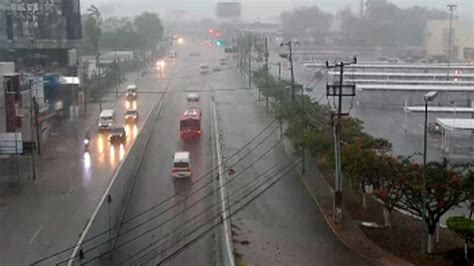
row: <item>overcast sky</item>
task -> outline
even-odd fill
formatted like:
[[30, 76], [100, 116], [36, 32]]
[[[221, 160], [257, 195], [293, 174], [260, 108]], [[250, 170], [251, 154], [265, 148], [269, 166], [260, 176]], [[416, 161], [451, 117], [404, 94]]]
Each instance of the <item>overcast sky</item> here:
[[[165, 17], [171, 16], [173, 11], [178, 10], [184, 10], [188, 17], [198, 18], [199, 17], [213, 17], [215, 13], [215, 6], [216, 0], [210, 0], [206, 1], [202, 0], [106, 0], [81, 0], [82, 9], [84, 9], [92, 4], [96, 5], [103, 10], [104, 15], [129, 16], [134, 15], [143, 11], [151, 11], [156, 12]], [[322, 9], [333, 13], [344, 8], [349, 7], [358, 12], [361, 0], [260, 0], [241, 0], [242, 6], [242, 18], [246, 20], [256, 20], [263, 21], [276, 19], [281, 12], [285, 10], [290, 10], [298, 6], [305, 6], [316, 5]], [[433, 7], [442, 9], [446, 9], [446, 4], [451, 3], [458, 4], [457, 12], [463, 18], [469, 18], [471, 21], [474, 16], [474, 0], [388, 0], [400, 7], [410, 7], [415, 5]]]

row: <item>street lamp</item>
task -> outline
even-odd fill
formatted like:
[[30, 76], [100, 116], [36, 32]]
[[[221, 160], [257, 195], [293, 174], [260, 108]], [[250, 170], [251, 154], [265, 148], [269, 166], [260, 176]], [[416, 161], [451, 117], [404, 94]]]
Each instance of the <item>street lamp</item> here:
[[431, 91], [424, 95], [425, 107], [424, 133], [423, 157], [423, 177], [422, 200], [422, 220], [424, 224], [422, 234], [422, 243], [421, 248], [422, 252], [422, 256], [424, 256], [426, 252], [427, 242], [427, 227], [424, 219], [426, 215], [426, 198], [427, 184], [426, 175], [427, 153], [427, 138], [428, 116], [428, 103], [433, 101], [438, 95], [438, 91]]

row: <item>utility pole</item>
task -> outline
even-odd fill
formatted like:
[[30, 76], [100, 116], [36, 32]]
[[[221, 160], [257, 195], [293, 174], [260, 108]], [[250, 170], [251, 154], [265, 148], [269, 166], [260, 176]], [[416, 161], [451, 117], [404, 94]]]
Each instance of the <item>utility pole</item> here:
[[268, 114], [269, 104], [269, 95], [268, 97], [269, 89], [269, 68], [268, 61], [269, 57], [268, 46], [268, 39], [266, 38], [264, 39], [265, 43], [265, 55], [264, 53], [265, 59], [265, 63], [266, 81], [266, 88], [265, 92], [266, 92], [265, 98], [266, 102], [266, 111]]
[[[327, 60], [326, 62], [326, 68], [339, 68], [340, 70], [338, 83], [331, 85], [327, 85], [327, 96], [336, 97], [338, 98], [337, 112], [335, 115], [336, 119], [333, 121], [334, 131], [335, 165], [335, 173], [336, 177], [335, 184], [335, 189], [333, 207], [333, 212], [335, 223], [342, 223], [342, 186], [343, 182], [342, 177], [341, 134], [341, 128], [342, 117], [350, 114], [348, 113], [342, 113], [342, 97], [355, 97], [355, 85], [344, 85], [343, 83], [344, 65], [357, 64], [357, 59], [355, 56], [352, 63], [347, 63], [341, 62], [331, 66]], [[349, 89], [348, 93], [343, 91], [344, 88]]]
[[449, 32], [448, 43], [448, 49], [447, 68], [447, 80], [449, 80], [450, 74], [451, 53], [452, 45], [452, 28], [453, 12], [455, 7], [456, 9], [457, 5], [453, 4], [448, 4], [447, 7], [449, 8], [450, 12]]
[[32, 92], [32, 80], [29, 81], [30, 107], [30, 131], [31, 151], [32, 174], [32, 179], [36, 179], [36, 172], [35, 155], [34, 153], [36, 149], [34, 143], [35, 143], [34, 138], [33, 130], [34, 126], [34, 117], [33, 112], [34, 114], [34, 108]]
[[34, 113], [34, 118], [36, 131], [36, 142], [37, 150], [38, 154], [41, 154], [41, 146], [40, 131], [40, 127], [38, 119], [39, 109], [39, 107], [36, 101], [36, 99], [34, 96], [32, 99], [33, 103]]
[[252, 44], [250, 35], [249, 33], [249, 37], [248, 52], [248, 84], [250, 90], [251, 88], [251, 58], [251, 54]]
[[99, 110], [101, 113], [102, 109], [102, 96], [101, 79], [101, 75], [100, 58], [100, 53], [101, 52], [97, 51], [96, 58], [96, 65], [98, 76], [98, 80], [99, 98]]
[[240, 72], [242, 76], [243, 64], [243, 42], [242, 33], [240, 30], [239, 34], [240, 38], [240, 64], [239, 62]]
[[293, 103], [295, 100], [295, 87], [294, 72], [293, 67], [292, 48], [292, 43], [295, 44], [299, 44], [299, 42], [295, 42], [289, 41], [285, 43], [281, 43], [280, 46], [284, 46], [284, 45], [289, 47], [289, 56], [288, 56], [290, 64], [291, 81], [292, 93], [292, 97]]
[[278, 80], [281, 81], [281, 62], [282, 61], [278, 62]]

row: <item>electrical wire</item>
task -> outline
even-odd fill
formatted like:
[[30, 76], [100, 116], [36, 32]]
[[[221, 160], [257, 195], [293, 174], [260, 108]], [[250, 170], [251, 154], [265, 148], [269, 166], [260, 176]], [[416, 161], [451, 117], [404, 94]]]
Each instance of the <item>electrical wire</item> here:
[[[228, 201], [230, 202], [231, 198], [245, 189], [251, 187], [253, 184], [258, 182], [260, 178], [267, 176], [272, 176], [277, 173], [278, 173], [290, 165], [285, 165], [285, 162], [289, 162], [287, 158], [283, 159], [271, 167], [267, 169], [260, 175], [252, 178], [250, 180], [247, 184], [244, 184], [239, 188], [231, 193], [233, 194], [228, 195]], [[161, 239], [166, 238], [172, 234], [173, 232], [178, 230], [183, 232], [187, 230], [182, 228], [188, 223], [198, 217], [210, 211], [215, 209], [215, 207], [219, 207], [216, 202], [210, 206], [203, 211], [193, 217], [187, 221], [176, 226], [172, 231], [168, 232], [165, 236], [161, 237]], [[139, 254], [148, 249], [152, 246], [158, 243], [161, 240], [156, 240], [153, 245], [148, 245], [146, 248], [142, 249], [126, 259], [119, 264], [122, 265], [128, 261], [129, 261], [135, 257]], [[188, 226], [188, 228], [192, 228], [192, 226]], [[195, 225], [196, 223], [192, 224]], [[136, 263], [131, 263], [134, 264]]]
[[[175, 193], [156, 204], [142, 211], [136, 215], [114, 226], [109, 229], [88, 238], [82, 243], [87, 243], [120, 227], [138, 218], [161, 206], [165, 203], [173, 199], [179, 193]], [[276, 120], [274, 119], [264, 128], [248, 142], [231, 155], [229, 158], [225, 159], [222, 163], [224, 165], [231, 161], [233, 158], [245, 149], [258, 138], [274, 124]], [[68, 251], [74, 249], [76, 245], [66, 248], [55, 253], [45, 257], [32, 263], [32, 265], [35, 265], [50, 259]], [[189, 185], [190, 187], [200, 182], [207, 176], [211, 174], [222, 165], [218, 165], [198, 178]], [[258, 148], [275, 130], [279, 128], [278, 124], [276, 127], [272, 129], [270, 133], [265, 136], [265, 138], [258, 142], [256, 146], [252, 148], [249, 152], [251, 152]], [[244, 159], [246, 157], [243, 157], [238, 160], [232, 164], [231, 168]], [[208, 185], [213, 182], [209, 182], [197, 191]]]
[[[97, 259], [104, 256], [125, 245], [129, 243], [134, 241], [150, 232], [159, 228], [165, 224], [171, 221], [188, 210], [202, 201], [213, 195], [214, 191], [212, 191], [206, 195], [202, 198], [187, 207], [176, 214], [170, 218], [151, 228], [147, 230], [117, 246], [115, 246], [109, 250], [104, 252], [97, 256], [90, 260]], [[248, 166], [244, 170], [240, 171], [237, 175], [220, 186], [218, 188], [225, 186], [232, 182], [260, 160], [281, 142], [281, 138], [280, 140], [276, 141], [272, 146], [259, 156]], [[111, 241], [116, 239], [126, 233], [122, 234], [114, 237], [113, 239], [107, 240], [93, 247], [83, 252], [86, 253], [96, 249], [101, 246]], [[61, 264], [70, 261], [71, 257], [67, 259], [62, 261], [57, 264]], [[136, 228], [126, 231], [127, 233], [134, 229]]]
[[[249, 199], [240, 206], [229, 213], [226, 217], [222, 217], [220, 221], [213, 224], [207, 229], [189, 241], [172, 253], [158, 262], [157, 265], [160, 265], [165, 262], [175, 257], [190, 246], [197, 242], [200, 239], [212, 230], [223, 222], [231, 217], [244, 208], [253, 201], [282, 179], [299, 164], [295, 163], [292, 167], [289, 168], [262, 190], [256, 194], [250, 197], [250, 196], [254, 191], [249, 192], [234, 203], [237, 204], [244, 200], [247, 196], [251, 198]], [[204, 224], [194, 230], [196, 232], [207, 224]], [[207, 221], [210, 221], [214, 220], [218, 217], [222, 215], [220, 214]], [[165, 252], [173, 247], [168, 247], [160, 252]], [[175, 242], [179, 242], [185, 239], [182, 238]], [[230, 211], [231, 205], [225, 211]], [[144, 262], [143, 264], [149, 261], [149, 260]], [[154, 257], [150, 258], [154, 260]]]

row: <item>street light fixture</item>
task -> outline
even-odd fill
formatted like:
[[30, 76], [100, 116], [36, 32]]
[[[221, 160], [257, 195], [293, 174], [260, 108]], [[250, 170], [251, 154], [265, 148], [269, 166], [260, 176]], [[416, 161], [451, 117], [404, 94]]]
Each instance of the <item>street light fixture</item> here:
[[427, 153], [427, 138], [428, 116], [428, 103], [433, 101], [438, 95], [438, 91], [431, 91], [424, 95], [425, 107], [424, 133], [423, 157], [423, 177], [422, 200], [422, 218], [423, 226], [421, 246], [422, 256], [424, 256], [427, 250], [427, 227], [424, 219], [426, 215], [426, 203], [427, 199], [426, 198], [427, 184], [426, 175]]

